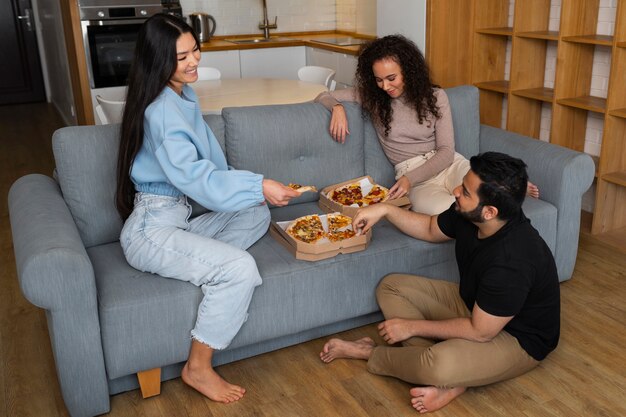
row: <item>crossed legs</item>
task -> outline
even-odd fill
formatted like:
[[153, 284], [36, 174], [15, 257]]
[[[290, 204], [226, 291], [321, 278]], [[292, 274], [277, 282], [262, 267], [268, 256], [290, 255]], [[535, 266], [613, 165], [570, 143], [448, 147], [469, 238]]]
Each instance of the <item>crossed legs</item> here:
[[[392, 376], [420, 386], [410, 389], [412, 406], [420, 413], [431, 412], [444, 406], [464, 392], [467, 387], [484, 385], [518, 376], [539, 364], [523, 350], [515, 338], [503, 331], [490, 342], [480, 343], [459, 339], [437, 341], [419, 337], [412, 337], [402, 342], [402, 346], [376, 345], [371, 338], [348, 341], [333, 339], [326, 343], [319, 356], [325, 363], [341, 357], [368, 360], [367, 369], [374, 374]], [[456, 284], [408, 275], [393, 274], [384, 278], [377, 290], [377, 300], [386, 319], [397, 318], [435, 320], [442, 320], [454, 317], [466, 317], [471, 314], [458, 295], [458, 288]]]

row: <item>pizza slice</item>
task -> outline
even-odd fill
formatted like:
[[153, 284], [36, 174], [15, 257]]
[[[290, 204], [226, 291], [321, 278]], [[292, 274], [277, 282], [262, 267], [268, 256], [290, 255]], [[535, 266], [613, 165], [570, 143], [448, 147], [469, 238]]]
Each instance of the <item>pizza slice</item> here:
[[317, 188], [314, 186], [310, 185], [306, 185], [306, 186], [295, 183], [289, 183], [288, 186], [289, 187], [301, 193], [310, 191], [315, 192], [317, 192]]
[[359, 206], [363, 206], [363, 196], [361, 187], [359, 183], [353, 183], [337, 188], [330, 193], [330, 199], [340, 204], [348, 206], [355, 204]]
[[289, 225], [286, 231], [289, 235], [296, 239], [306, 243], [315, 243], [326, 236], [321, 220], [318, 215], [308, 215], [296, 219]]
[[352, 218], [348, 216], [341, 214], [336, 213], [327, 215], [328, 228], [329, 230], [327, 236], [330, 241], [335, 242], [353, 237], [356, 235], [355, 231], [351, 228], [352, 222]]
[[374, 185], [368, 194], [363, 199], [365, 204], [368, 205], [379, 203], [387, 199], [389, 193], [388, 189], [379, 185]]

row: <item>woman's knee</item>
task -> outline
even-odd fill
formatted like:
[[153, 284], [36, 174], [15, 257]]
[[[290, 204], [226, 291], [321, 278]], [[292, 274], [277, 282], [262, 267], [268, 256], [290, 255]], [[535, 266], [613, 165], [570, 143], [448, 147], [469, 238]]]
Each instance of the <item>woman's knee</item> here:
[[253, 287], [260, 285], [262, 281], [254, 258], [247, 251], [241, 251], [241, 256], [232, 261], [232, 267], [230, 272], [231, 278], [229, 279], [239, 281], [243, 285], [247, 285]]

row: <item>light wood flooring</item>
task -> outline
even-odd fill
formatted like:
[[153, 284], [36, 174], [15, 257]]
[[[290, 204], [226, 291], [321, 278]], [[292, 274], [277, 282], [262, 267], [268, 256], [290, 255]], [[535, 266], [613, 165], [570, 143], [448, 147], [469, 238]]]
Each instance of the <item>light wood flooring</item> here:
[[[582, 232], [577, 265], [573, 279], [562, 284], [562, 337], [558, 348], [536, 370], [513, 380], [470, 390], [435, 416], [567, 416], [626, 416], [626, 256]], [[228, 405], [215, 404], [185, 386], [180, 379], [164, 382], [160, 396], [143, 401], [138, 390], [111, 397], [111, 416], [148, 416], [152, 417], [191, 416], [218, 417], [367, 416], [376, 417], [417, 415], [410, 406], [408, 392], [410, 385], [394, 379], [370, 375], [362, 361], [339, 360], [325, 365], [317, 357], [327, 337], [289, 348], [219, 367], [219, 372], [229, 380], [244, 385], [249, 391], [239, 403]], [[55, 417], [67, 415], [57, 383], [44, 312], [23, 299], [16, 277], [6, 197], [11, 183], [20, 176], [33, 172], [51, 174], [53, 167], [50, 143], [51, 132], [62, 125], [51, 106], [44, 104], [0, 107], [0, 416], [18, 417], [37, 416]], [[350, 339], [368, 336], [377, 338], [375, 326], [371, 325], [340, 334]]]

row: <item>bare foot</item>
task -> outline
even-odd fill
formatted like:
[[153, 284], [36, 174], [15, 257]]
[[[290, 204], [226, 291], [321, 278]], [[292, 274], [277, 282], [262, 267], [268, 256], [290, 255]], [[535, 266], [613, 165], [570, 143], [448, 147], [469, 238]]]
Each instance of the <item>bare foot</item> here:
[[245, 389], [239, 386], [231, 384], [223, 379], [211, 368], [191, 371], [188, 363], [186, 363], [181, 373], [182, 380], [188, 385], [201, 393], [213, 401], [225, 403], [230, 403], [241, 399], [245, 393]]
[[375, 342], [370, 337], [365, 337], [355, 341], [346, 341], [336, 338], [329, 340], [324, 346], [322, 352], [320, 352], [320, 357], [323, 362], [328, 363], [335, 359], [345, 358], [352, 359], [362, 359], [367, 360], [375, 346]]
[[410, 390], [411, 400], [412, 406], [421, 414], [435, 411], [441, 409], [465, 391], [467, 387], [458, 387], [447, 389], [430, 386], [431, 387], [415, 387]]
[[527, 188], [526, 195], [531, 197], [534, 198], [539, 198], [539, 189], [536, 185], [529, 181], [527, 183]]

